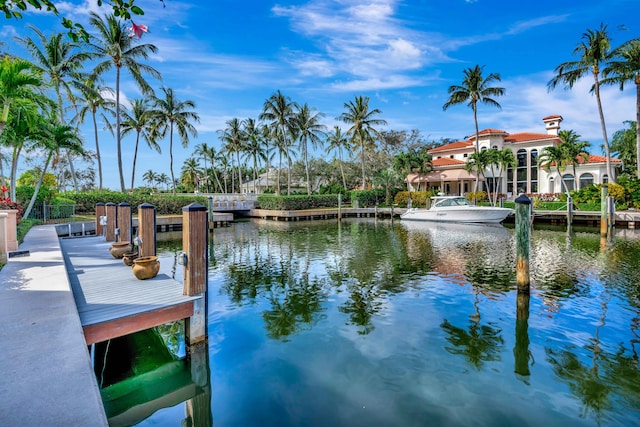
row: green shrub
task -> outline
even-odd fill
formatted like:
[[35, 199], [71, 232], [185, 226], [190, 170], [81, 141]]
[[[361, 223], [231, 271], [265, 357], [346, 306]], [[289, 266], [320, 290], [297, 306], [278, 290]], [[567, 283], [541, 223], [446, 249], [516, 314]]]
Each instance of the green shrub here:
[[161, 215], [176, 214], [181, 214], [183, 207], [193, 203], [198, 203], [204, 206], [208, 206], [208, 197], [192, 195], [186, 196], [152, 195], [141, 193], [135, 193], [131, 194], [109, 191], [92, 191], [94, 192], [64, 193], [65, 198], [75, 201], [76, 205], [76, 214], [83, 215], [87, 214], [91, 215], [95, 214], [95, 205], [98, 203], [128, 203], [131, 205], [133, 214], [137, 214], [137, 207], [141, 204], [148, 203], [154, 206], [157, 214]]
[[421, 191], [410, 192], [406, 191], [400, 191], [395, 195], [394, 202], [400, 207], [407, 207], [409, 198], [410, 196], [412, 203], [412, 207], [426, 207], [427, 199], [433, 196], [433, 192]]
[[303, 195], [281, 196], [258, 196], [258, 204], [261, 209], [276, 210], [297, 210], [312, 209], [326, 207], [338, 207], [338, 196], [334, 194], [332, 195]]
[[386, 189], [372, 189], [370, 190], [359, 190], [351, 191], [351, 199], [352, 203], [357, 202], [359, 207], [372, 207], [376, 205], [380, 205], [384, 203], [386, 196]]

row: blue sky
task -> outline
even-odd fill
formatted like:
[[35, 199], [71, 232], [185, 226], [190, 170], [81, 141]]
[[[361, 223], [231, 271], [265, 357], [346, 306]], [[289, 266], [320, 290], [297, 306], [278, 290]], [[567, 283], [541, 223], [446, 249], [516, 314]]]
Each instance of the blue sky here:
[[[162, 72], [163, 82], [150, 80], [154, 87], [172, 87], [180, 100], [195, 100], [200, 117], [199, 134], [186, 149], [174, 144], [174, 171], [178, 177], [181, 163], [191, 155], [196, 145], [203, 142], [221, 147], [217, 133], [231, 117], [242, 119], [259, 116], [265, 100], [278, 89], [300, 104], [307, 103], [326, 115], [324, 122], [330, 128], [339, 123], [334, 119], [344, 111], [344, 103], [360, 95], [370, 97], [370, 107], [380, 109], [390, 131], [418, 129], [426, 140], [461, 139], [474, 132], [472, 110], [464, 104], [442, 111], [449, 85], [460, 84], [464, 69], [480, 64], [486, 73], [499, 73], [507, 95], [498, 99], [502, 110], [487, 106], [479, 107], [479, 128], [497, 128], [512, 132], [544, 132], [543, 117], [559, 113], [564, 119], [562, 129], [572, 129], [593, 144], [593, 152], [599, 152], [602, 136], [595, 99], [589, 92], [593, 79], [580, 80], [570, 92], [559, 88], [549, 93], [547, 85], [557, 64], [574, 59], [572, 53], [586, 29], [598, 29], [601, 23], [607, 24], [614, 46], [640, 35], [638, 0], [501, 1], [497, 0], [306, 0], [295, 1], [249, 0], [183, 1], [165, 0], [165, 8], [159, 0], [136, 1], [146, 13], [134, 21], [150, 28], [141, 41], [157, 45], [159, 53], [147, 62]], [[635, 120], [635, 86], [630, 83], [623, 93], [616, 87], [603, 90], [602, 97], [609, 138], [628, 120]], [[46, 13], [26, 12], [22, 20], [0, 20], [0, 35], [10, 53], [23, 54], [12, 38], [34, 34], [25, 25], [35, 25], [46, 33], [63, 30], [58, 19]], [[136, 185], [142, 185], [142, 173], [148, 169], [169, 174], [168, 142], [164, 141], [162, 156], [144, 146], [138, 156]], [[106, 132], [100, 134], [106, 188], [119, 189], [114, 138]], [[103, 14], [108, 8], [97, 8], [95, 0], [58, 2], [61, 14], [84, 24], [91, 9]], [[133, 137], [123, 140], [125, 181], [130, 182]], [[127, 100], [141, 96], [130, 80], [124, 79], [121, 92]], [[84, 135], [87, 147], [95, 146], [88, 126]], [[104, 76], [107, 84], [114, 85], [114, 73]]]

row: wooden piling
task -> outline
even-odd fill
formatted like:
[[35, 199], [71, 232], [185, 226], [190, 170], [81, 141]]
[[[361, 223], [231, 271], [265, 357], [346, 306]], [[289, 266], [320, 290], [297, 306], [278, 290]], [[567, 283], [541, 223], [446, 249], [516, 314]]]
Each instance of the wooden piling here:
[[130, 203], [123, 202], [118, 205], [117, 212], [118, 223], [117, 224], [119, 230], [118, 241], [121, 242], [132, 242], [132, 212]]
[[612, 228], [616, 227], [615, 226], [615, 201], [613, 197], [614, 196], [608, 196], [607, 199], [607, 224], [609, 232]]
[[105, 204], [100, 202], [95, 204], [95, 217], [96, 215], [95, 223], [96, 235], [99, 236], [103, 235], [104, 232], [104, 228], [101, 222], [101, 217], [105, 216], [106, 215], [105, 210]]
[[515, 200], [515, 207], [516, 253], [516, 280], [519, 293], [529, 293], [530, 281], [529, 263], [530, 241], [530, 226], [531, 228], [530, 213], [531, 199], [524, 194], [520, 194]]
[[603, 183], [601, 190], [601, 213], [600, 228], [600, 232], [601, 236], [605, 236], [606, 237], [608, 229], [607, 212], [607, 205], [608, 185]]
[[107, 218], [106, 230], [105, 241], [116, 241], [117, 216], [117, 205], [112, 202], [108, 202], [105, 206], [105, 211]]
[[572, 226], [573, 218], [573, 204], [572, 197], [568, 195], [567, 200], [567, 226], [570, 228]]
[[339, 223], [342, 219], [342, 195], [340, 192], [338, 195], [338, 221]]
[[156, 256], [156, 211], [154, 206], [148, 203], [144, 203], [138, 206], [138, 236], [142, 241], [138, 249], [140, 257], [149, 256]]
[[187, 347], [205, 340], [207, 327], [206, 314], [207, 287], [208, 281], [208, 238], [207, 211], [205, 207], [195, 202], [183, 208], [183, 251], [186, 255], [182, 262], [184, 268], [183, 293], [190, 296], [201, 294], [202, 298], [194, 302], [194, 315], [185, 321], [185, 335]]

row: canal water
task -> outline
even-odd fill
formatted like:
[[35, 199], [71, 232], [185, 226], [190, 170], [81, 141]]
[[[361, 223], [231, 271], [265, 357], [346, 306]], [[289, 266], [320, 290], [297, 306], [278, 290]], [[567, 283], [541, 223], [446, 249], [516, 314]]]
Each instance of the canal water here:
[[[354, 219], [345, 221], [273, 222], [254, 220], [214, 230], [210, 248], [207, 363], [200, 367], [209, 380], [193, 411], [193, 400], [158, 410], [137, 425], [296, 426], [556, 426], [640, 425], [640, 235], [630, 230], [619, 231], [612, 239], [602, 239], [596, 233], [534, 230], [531, 240], [531, 296], [518, 298], [515, 288], [515, 231], [501, 226], [444, 225]], [[170, 266], [180, 245], [170, 241], [159, 248], [164, 267]], [[176, 343], [174, 352], [185, 351]]]

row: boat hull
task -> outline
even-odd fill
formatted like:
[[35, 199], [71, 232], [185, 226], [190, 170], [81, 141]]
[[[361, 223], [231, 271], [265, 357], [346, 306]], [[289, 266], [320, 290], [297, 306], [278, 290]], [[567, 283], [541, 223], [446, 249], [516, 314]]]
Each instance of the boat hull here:
[[420, 208], [411, 209], [401, 215], [401, 219], [407, 221], [430, 221], [443, 222], [466, 223], [499, 223], [505, 220], [507, 216], [513, 212], [513, 209], [494, 207], [464, 207], [453, 207], [438, 209], [418, 209]]

